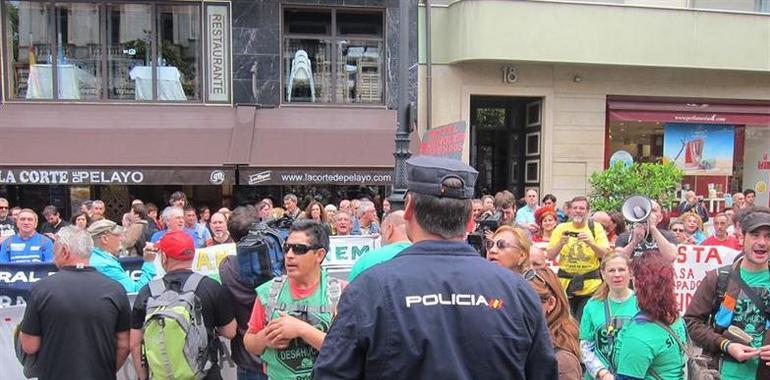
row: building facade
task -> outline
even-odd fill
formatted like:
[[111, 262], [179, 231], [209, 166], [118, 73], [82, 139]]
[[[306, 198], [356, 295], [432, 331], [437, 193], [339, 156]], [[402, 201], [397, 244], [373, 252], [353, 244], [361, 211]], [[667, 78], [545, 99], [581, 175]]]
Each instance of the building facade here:
[[[83, 199], [103, 198], [114, 207], [113, 216], [126, 210], [132, 198], [139, 198], [164, 205], [171, 191], [182, 190], [196, 203], [232, 206], [270, 195], [274, 200], [291, 191], [306, 195], [322, 194], [326, 202], [351, 193], [380, 194], [391, 181], [397, 108], [398, 0], [364, 1], [339, 0], [319, 1], [140, 1], [133, 2], [0, 0], [2, 104], [0, 111], [0, 196], [11, 197], [11, 203], [40, 208], [47, 203], [74, 210]], [[410, 30], [416, 42], [416, 2], [410, 2]], [[417, 62], [416, 43], [407, 59]]]
[[[750, 188], [757, 191], [758, 204], [768, 205], [768, 151], [770, 132], [770, 19], [768, 1], [627, 0], [605, 1], [479, 1], [432, 1], [430, 29], [428, 37], [425, 6], [420, 8], [420, 131], [426, 130], [429, 112], [432, 128], [462, 120], [468, 124], [464, 158], [480, 171], [479, 192], [493, 192], [508, 188], [521, 195], [530, 186], [563, 200], [590, 192], [590, 174], [607, 168], [612, 158], [629, 157], [637, 162], [675, 161], [686, 170], [684, 185], [708, 199], [714, 212], [725, 206], [723, 193]], [[430, 62], [426, 52], [429, 37], [431, 48]], [[431, 90], [428, 96], [428, 71]]]

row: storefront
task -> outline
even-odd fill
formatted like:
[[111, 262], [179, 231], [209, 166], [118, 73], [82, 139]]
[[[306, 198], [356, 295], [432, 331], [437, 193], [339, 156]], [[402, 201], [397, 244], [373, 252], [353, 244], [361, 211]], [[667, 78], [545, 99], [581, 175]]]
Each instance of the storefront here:
[[718, 212], [724, 208], [724, 195], [748, 189], [756, 191], [756, 204], [767, 206], [770, 169], [768, 158], [770, 143], [770, 102], [705, 99], [682, 99], [609, 97], [607, 104], [608, 116], [605, 161], [608, 165], [613, 155], [627, 155], [637, 162], [673, 162], [685, 172], [683, 187], [694, 191], [705, 199], [711, 212]]

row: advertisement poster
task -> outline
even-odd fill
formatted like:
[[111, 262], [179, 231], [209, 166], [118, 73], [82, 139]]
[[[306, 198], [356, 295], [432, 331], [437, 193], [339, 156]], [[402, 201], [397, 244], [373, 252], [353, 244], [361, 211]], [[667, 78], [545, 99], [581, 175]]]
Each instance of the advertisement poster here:
[[753, 127], [747, 126], [745, 130], [744, 160], [743, 183], [742, 189], [754, 189], [756, 193], [755, 205], [764, 206], [770, 205], [770, 196], [768, 192], [768, 185], [770, 182], [770, 129], [763, 127]]
[[734, 143], [735, 137], [734, 126], [729, 125], [688, 124], [669, 123], [664, 126], [664, 160], [673, 162], [684, 171], [686, 175], [718, 175], [731, 176], [733, 169]]

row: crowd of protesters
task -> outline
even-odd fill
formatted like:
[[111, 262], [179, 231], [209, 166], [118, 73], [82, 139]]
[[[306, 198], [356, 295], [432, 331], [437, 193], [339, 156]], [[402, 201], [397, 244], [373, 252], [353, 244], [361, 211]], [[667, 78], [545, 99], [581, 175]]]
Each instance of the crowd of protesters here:
[[[84, 342], [73, 336], [71, 343], [46, 348], [45, 334], [66, 329], [57, 339], [99, 328], [99, 344], [78, 350], [87, 357], [105, 359], [98, 363], [68, 363], [42, 359], [41, 379], [56, 378], [55, 373], [71, 373], [78, 378], [112, 378], [129, 354], [141, 380], [155, 372], [143, 351], [149, 332], [144, 329], [152, 306], [156, 256], [160, 254], [164, 286], [182, 292], [195, 277], [189, 267], [196, 248], [241, 241], [255, 222], [286, 216], [294, 220], [284, 245], [285, 275], [257, 285], [239, 278], [239, 262], [230, 256], [220, 264], [221, 283], [203, 278], [193, 291], [200, 298], [210, 346], [221, 336], [230, 339], [239, 379], [298, 379], [419, 378], [476, 379], [480, 378], [575, 379], [682, 379], [685, 375], [685, 346], [696, 343], [713, 361], [710, 367], [724, 379], [767, 379], [770, 360], [768, 246], [770, 242], [770, 209], [753, 206], [753, 192], [735, 193], [732, 206], [711, 216], [694, 192], [685, 192], [683, 202], [667, 215], [654, 199], [645, 219], [628, 224], [620, 210], [592, 212], [589, 199], [579, 195], [559, 206], [556, 197], [529, 189], [520, 200], [507, 190], [472, 200], [476, 171], [454, 160], [410, 160], [409, 187], [405, 210], [391, 211], [387, 200], [355, 199], [325, 205], [314, 200], [302, 206], [294, 194], [285, 195], [279, 208], [269, 198], [232, 210], [192, 206], [183, 192], [173, 193], [165, 209], [136, 199], [118, 224], [106, 219], [103, 201], [87, 202], [67, 223], [53, 205], [41, 210], [46, 222], [38, 228], [37, 212], [23, 208], [12, 216], [7, 200], [0, 198], [0, 263], [53, 262], [70, 274], [45, 280], [33, 288], [21, 333], [24, 351], [50, 358]], [[733, 265], [710, 273], [703, 279], [685, 315], [680, 317], [675, 297], [673, 264], [679, 244], [718, 245], [741, 251]], [[47, 297], [61, 297], [92, 279], [95, 271], [121, 284], [123, 296], [110, 289], [112, 311], [94, 328], [88, 322], [44, 327], [61, 307], [42, 302]], [[383, 247], [362, 255], [345, 281], [334, 278], [320, 266], [329, 250], [329, 236], [378, 235]], [[141, 256], [145, 260], [139, 276], [129, 277], [116, 259], [121, 256]], [[203, 378], [221, 379], [216, 355], [212, 354]], [[465, 239], [474, 231], [483, 235], [482, 247], [470, 248]], [[124, 303], [125, 292], [139, 294], [131, 310]], [[496, 314], [476, 310], [481, 306], [502, 311]], [[549, 262], [558, 263], [558, 272], [549, 268]], [[94, 312], [91, 305], [81, 312]]]

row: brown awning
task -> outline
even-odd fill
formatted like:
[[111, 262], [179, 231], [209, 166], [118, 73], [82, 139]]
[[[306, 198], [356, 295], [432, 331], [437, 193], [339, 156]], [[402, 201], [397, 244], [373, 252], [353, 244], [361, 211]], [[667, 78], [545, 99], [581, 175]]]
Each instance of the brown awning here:
[[609, 117], [611, 121], [671, 122], [678, 123], [720, 124], [763, 125], [770, 124], [770, 104], [739, 104], [704, 101], [700, 100], [695, 102], [628, 101], [624, 100], [608, 100]]
[[257, 111], [256, 120], [249, 165], [262, 168], [289, 167], [309, 168], [328, 167], [376, 168], [392, 168], [394, 164], [393, 154], [397, 115], [396, 111], [382, 108], [359, 108], [282, 107], [274, 109], [262, 109]]
[[7, 166], [24, 167], [29, 166], [112, 167], [220, 167], [226, 163], [245, 163], [248, 157], [248, 149], [231, 149], [233, 138], [238, 137], [234, 131], [243, 130], [251, 131], [253, 127], [253, 109], [246, 109], [245, 115], [231, 107], [192, 105], [168, 105], [20, 104], [5, 104], [0, 111], [0, 127], [2, 143], [5, 148], [0, 150], [0, 163]]

